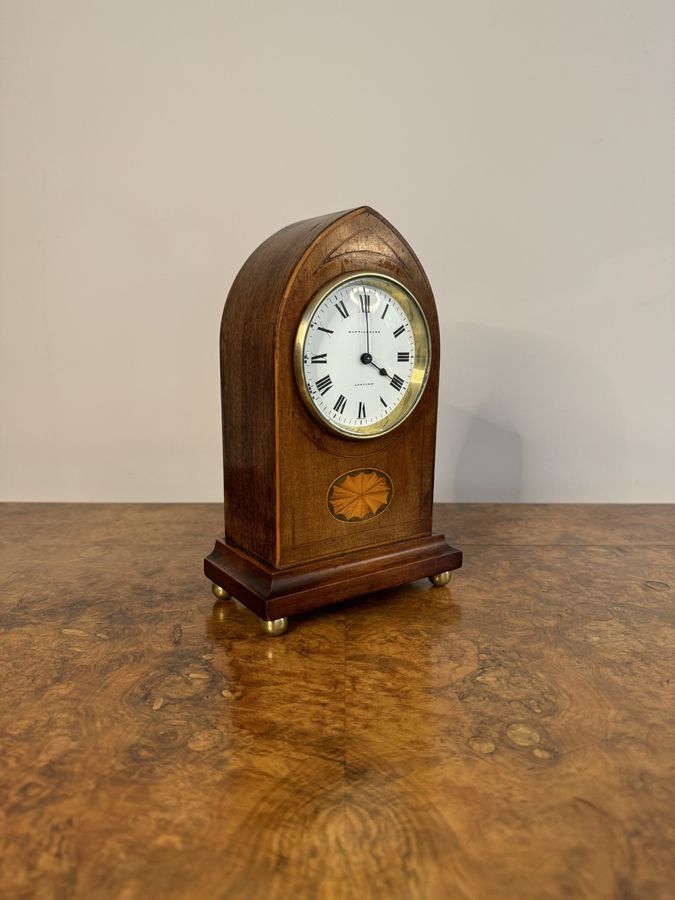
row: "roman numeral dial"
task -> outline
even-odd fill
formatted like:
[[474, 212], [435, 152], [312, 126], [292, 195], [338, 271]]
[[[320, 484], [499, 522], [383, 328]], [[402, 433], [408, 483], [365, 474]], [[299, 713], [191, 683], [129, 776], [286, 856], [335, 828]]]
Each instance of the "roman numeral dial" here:
[[342, 318], [345, 319], [349, 317], [349, 312], [345, 304], [344, 300], [343, 300], [336, 303], [336, 309]]
[[326, 394], [331, 388], [333, 386], [331, 377], [328, 375], [318, 380], [315, 384], [316, 390], [320, 392], [322, 396]]
[[392, 430], [411, 413], [422, 394], [430, 366], [429, 335], [424, 315], [416, 300], [406, 287], [388, 276], [363, 273], [339, 278], [325, 287], [308, 305], [302, 318], [296, 339], [295, 354], [296, 377], [302, 398], [312, 415], [332, 431], [347, 437], [374, 437]]

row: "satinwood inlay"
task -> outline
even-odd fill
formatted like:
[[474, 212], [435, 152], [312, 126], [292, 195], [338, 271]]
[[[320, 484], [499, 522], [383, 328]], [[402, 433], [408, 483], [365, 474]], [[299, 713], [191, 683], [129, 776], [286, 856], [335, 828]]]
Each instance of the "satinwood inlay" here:
[[327, 501], [329, 510], [336, 519], [347, 522], [354, 522], [367, 520], [383, 513], [390, 504], [393, 494], [393, 485], [388, 475], [382, 471], [370, 469], [348, 471], [333, 482], [328, 492]]

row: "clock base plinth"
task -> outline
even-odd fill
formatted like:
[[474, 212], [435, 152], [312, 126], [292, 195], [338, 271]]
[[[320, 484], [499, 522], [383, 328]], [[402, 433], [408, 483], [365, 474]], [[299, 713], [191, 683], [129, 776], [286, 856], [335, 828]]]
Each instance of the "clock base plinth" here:
[[436, 534], [320, 560], [315, 562], [281, 569], [274, 568], [221, 539], [217, 539], [214, 549], [204, 561], [204, 571], [208, 578], [266, 622], [270, 622], [345, 600], [428, 577], [432, 578], [460, 567], [463, 553], [447, 544], [443, 535]]

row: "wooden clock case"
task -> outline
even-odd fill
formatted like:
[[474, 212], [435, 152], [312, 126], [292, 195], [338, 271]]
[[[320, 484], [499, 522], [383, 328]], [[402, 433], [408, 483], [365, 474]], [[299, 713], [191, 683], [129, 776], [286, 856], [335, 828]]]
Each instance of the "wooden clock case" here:
[[[204, 562], [205, 575], [226, 594], [230, 594], [264, 620], [275, 620], [352, 597], [456, 569], [461, 565], [461, 552], [449, 546], [442, 535], [432, 533], [432, 505], [440, 351], [438, 322], [433, 294], [422, 267], [407, 242], [382, 216], [367, 206], [294, 223], [271, 236], [254, 251], [237, 274], [224, 307], [220, 336], [225, 532]], [[321, 288], [339, 276], [365, 271], [390, 276], [405, 285], [415, 296], [427, 319], [431, 343], [431, 365], [426, 389], [412, 412], [393, 432], [360, 441], [332, 433], [311, 415], [301, 398], [294, 376], [294, 340], [304, 309]], [[332, 483], [344, 473], [364, 469], [387, 473], [393, 487], [391, 502], [382, 514], [360, 521], [340, 521], [331, 514], [326, 498]]]

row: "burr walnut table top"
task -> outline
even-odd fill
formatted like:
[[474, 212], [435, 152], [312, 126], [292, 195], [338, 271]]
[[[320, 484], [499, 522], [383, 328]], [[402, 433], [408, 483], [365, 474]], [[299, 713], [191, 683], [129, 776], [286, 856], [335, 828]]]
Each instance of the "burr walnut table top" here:
[[0, 507], [0, 896], [15, 898], [338, 898], [655, 898], [672, 896], [675, 828], [673, 661], [675, 657], [675, 508], [664, 506], [574, 506], [438, 505], [435, 525], [466, 555], [448, 588], [433, 588], [425, 581], [298, 617], [281, 639], [262, 636], [252, 615], [232, 601], [214, 605], [201, 563], [222, 523], [218, 505], [119, 505], [5, 504]]

